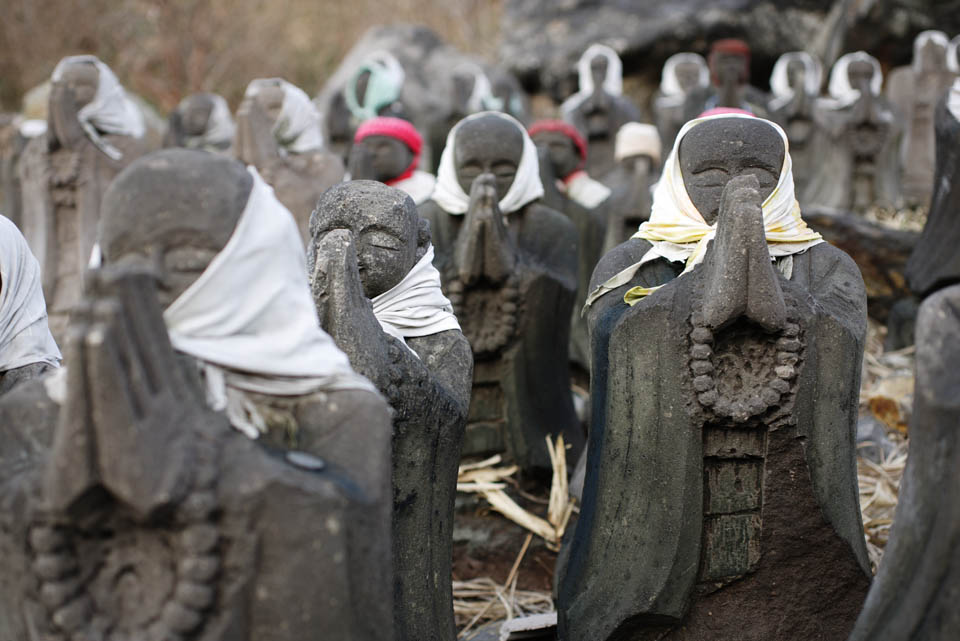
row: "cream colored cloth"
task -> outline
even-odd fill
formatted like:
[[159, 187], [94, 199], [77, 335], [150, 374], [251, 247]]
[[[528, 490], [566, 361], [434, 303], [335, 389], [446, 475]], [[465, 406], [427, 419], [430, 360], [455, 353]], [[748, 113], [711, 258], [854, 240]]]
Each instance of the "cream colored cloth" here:
[[18, 133], [25, 138], [31, 139], [37, 137], [46, 133], [48, 129], [48, 124], [46, 120], [32, 119], [27, 119], [20, 122], [18, 126]]
[[280, 87], [284, 95], [280, 113], [272, 130], [275, 138], [284, 150], [293, 153], [306, 153], [323, 147], [320, 113], [304, 91], [282, 78], [262, 78], [251, 81], [246, 90], [245, 97], [253, 97], [266, 88], [271, 86]]
[[83, 129], [90, 140], [109, 157], [115, 160], [122, 158], [122, 152], [101, 137], [101, 133], [128, 136], [140, 139], [146, 131], [142, 112], [127, 95], [113, 71], [95, 56], [89, 55], [77, 55], [63, 58], [54, 69], [51, 80], [55, 83], [60, 81], [66, 66], [76, 63], [91, 63], [98, 69], [98, 83], [94, 98], [80, 109], [77, 115]]
[[875, 96], [880, 95], [883, 82], [882, 70], [878, 61], [872, 56], [862, 51], [842, 55], [834, 65], [831, 71], [828, 87], [828, 93], [831, 99], [821, 102], [825, 107], [833, 109], [843, 108], [852, 104], [860, 97], [860, 91], [851, 86], [848, 75], [848, 69], [851, 63], [856, 61], [867, 62], [873, 67], [874, 71], [870, 84], [871, 93]]
[[432, 174], [416, 169], [410, 177], [391, 183], [392, 187], [399, 189], [410, 195], [414, 202], [418, 205], [430, 199], [434, 192], [437, 180]]
[[514, 180], [504, 197], [499, 202], [500, 212], [506, 215], [514, 212], [531, 202], [542, 197], [544, 192], [539, 173], [539, 162], [536, 147], [525, 129], [515, 118], [502, 112], [486, 111], [471, 115], [458, 122], [449, 133], [441, 156], [435, 189], [432, 198], [443, 210], [450, 214], [459, 215], [465, 214], [469, 206], [469, 195], [464, 192], [457, 179], [455, 156], [456, 138], [462, 126], [470, 121], [492, 115], [511, 122], [523, 136], [523, 150]]
[[822, 81], [822, 66], [819, 61], [805, 51], [787, 52], [780, 56], [774, 66], [770, 80], [771, 91], [774, 97], [770, 103], [770, 108], [775, 110], [788, 103], [794, 97], [794, 90], [790, 85], [788, 77], [788, 67], [791, 62], [798, 61], [805, 67], [804, 82], [804, 89], [807, 95], [815, 97], [819, 95]]
[[206, 381], [208, 402], [214, 410], [225, 410], [234, 427], [254, 439], [265, 429], [265, 422], [244, 393], [254, 392], [278, 396], [298, 396], [318, 391], [351, 390], [377, 391], [370, 382], [352, 370], [348, 358], [320, 327], [309, 288], [305, 253], [295, 220], [252, 166], [247, 169], [255, 180], [246, 206], [228, 243], [193, 284], [163, 313], [173, 347], [198, 359]]
[[656, 101], [658, 106], [664, 108], [683, 104], [686, 94], [677, 78], [676, 69], [680, 64], [691, 63], [697, 65], [699, 72], [697, 87], [705, 87], [710, 85], [710, 75], [708, 66], [705, 60], [701, 55], [690, 52], [685, 52], [671, 55], [663, 65], [660, 87], [660, 95]]
[[589, 209], [594, 209], [605, 201], [611, 194], [610, 188], [592, 178], [584, 171], [578, 171], [564, 182], [561, 182], [562, 187], [561, 191], [567, 195], [573, 201]]
[[619, 129], [616, 136], [614, 157], [616, 161], [633, 156], [644, 155], [651, 157], [656, 165], [660, 163], [662, 150], [662, 143], [658, 130], [654, 125], [636, 122], [628, 122]]
[[928, 42], [933, 42], [944, 51], [944, 55], [948, 55], [950, 50], [950, 40], [944, 32], [937, 30], [925, 30], [917, 35], [914, 40], [913, 51], [912, 67], [915, 72], [924, 71], [921, 67], [922, 56], [921, 51]]
[[953, 117], [960, 121], [960, 77], [954, 81], [954, 82], [949, 91], [947, 99], [947, 106]]
[[[720, 114], [688, 121], [680, 131], [665, 165], [663, 174], [654, 192], [651, 216], [633, 237], [647, 240], [653, 245], [640, 261], [623, 270], [602, 284], [587, 297], [586, 305], [590, 305], [604, 294], [629, 282], [643, 264], [659, 258], [687, 264], [681, 276], [687, 273], [703, 260], [708, 244], [715, 236], [716, 224], [709, 225], [693, 204], [684, 186], [678, 151], [682, 140], [689, 131], [702, 123], [719, 118], [755, 118], [754, 116], [735, 114]], [[802, 219], [795, 195], [789, 144], [785, 132], [776, 124], [768, 120], [758, 119], [776, 130], [784, 144], [784, 159], [777, 186], [762, 204], [765, 233], [771, 259], [799, 253], [823, 241], [819, 234], [810, 230]], [[625, 300], [631, 305], [657, 288], [633, 288], [626, 293]]]
[[437, 269], [433, 266], [434, 249], [431, 244], [426, 253], [396, 286], [372, 299], [373, 311], [383, 330], [406, 344], [405, 338], [427, 336], [450, 330], [460, 330], [460, 326], [454, 314], [451, 302], [442, 294], [440, 275]]
[[598, 56], [606, 58], [608, 64], [602, 87], [605, 92], [614, 96], [622, 96], [622, 63], [617, 53], [611, 47], [596, 43], [589, 47], [581, 56], [577, 63], [578, 79], [578, 91], [563, 102], [561, 106], [561, 112], [566, 117], [594, 93], [594, 83], [590, 65], [592, 60]]
[[0, 373], [35, 363], [44, 363], [56, 367], [60, 364], [61, 354], [49, 330], [39, 263], [31, 252], [22, 234], [15, 224], [0, 214]]
[[236, 128], [227, 102], [222, 96], [215, 94], [210, 94], [213, 104], [204, 132], [200, 135], [187, 137], [185, 145], [189, 148], [219, 151], [232, 145], [235, 136]]

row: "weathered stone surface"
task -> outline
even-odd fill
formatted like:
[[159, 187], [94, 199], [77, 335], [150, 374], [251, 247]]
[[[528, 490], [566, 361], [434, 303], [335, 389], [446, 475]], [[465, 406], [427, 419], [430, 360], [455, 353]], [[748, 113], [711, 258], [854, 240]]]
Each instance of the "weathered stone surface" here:
[[217, 153], [231, 154], [236, 130], [229, 108], [222, 96], [210, 93], [196, 93], [185, 97], [171, 113], [168, 119], [168, 127], [164, 140], [164, 147], [180, 147], [210, 151]]
[[[383, 330], [369, 301], [393, 290], [424, 257], [431, 245], [429, 226], [419, 218], [412, 199], [401, 191], [373, 181], [352, 181], [329, 189], [318, 203], [311, 220], [311, 242], [309, 254], [313, 292], [321, 324], [348, 355], [354, 368], [375, 383], [394, 410], [392, 469], [393, 503], [393, 537], [396, 638], [414, 641], [452, 641], [455, 636], [451, 584], [453, 509], [463, 432], [469, 405], [473, 363], [469, 343], [458, 328], [419, 328], [402, 340]], [[419, 307], [421, 318], [429, 308]]]
[[[854, 263], [841, 252], [823, 243], [794, 256], [789, 280], [771, 263], [762, 231], [760, 204], [776, 183], [758, 181], [748, 157], [765, 166], [777, 166], [783, 155], [768, 134], [774, 130], [749, 119], [724, 130], [723, 119], [699, 126], [700, 136], [683, 140], [680, 161], [690, 198], [708, 222], [718, 215], [718, 231], [701, 266], [677, 279], [680, 268], [660, 258], [644, 265], [628, 283], [598, 299], [589, 312], [594, 355], [593, 414], [582, 509], [566, 565], [558, 570], [559, 639], [748, 639], [799, 638], [844, 639], [851, 627], [870, 583], [860, 518], [853, 442], [867, 301]], [[594, 287], [639, 260], [651, 245], [636, 238], [605, 255], [593, 276]], [[727, 162], [733, 179], [722, 186], [690, 181], [683, 150], [700, 159], [723, 148], [716, 162]], [[627, 288], [664, 285], [631, 308], [622, 301]], [[743, 150], [716, 136], [742, 135]]]
[[882, 562], [850, 641], [888, 641], [910, 638], [938, 641], [956, 638], [960, 631], [960, 617], [954, 605], [960, 594], [960, 566], [955, 544], [960, 528], [960, 512], [956, 499], [959, 486], [960, 448], [957, 428], [960, 411], [957, 401], [960, 382], [956, 366], [960, 331], [960, 286], [950, 286], [928, 297], [921, 306], [917, 326], [917, 374], [910, 434], [910, 450], [893, 525]]

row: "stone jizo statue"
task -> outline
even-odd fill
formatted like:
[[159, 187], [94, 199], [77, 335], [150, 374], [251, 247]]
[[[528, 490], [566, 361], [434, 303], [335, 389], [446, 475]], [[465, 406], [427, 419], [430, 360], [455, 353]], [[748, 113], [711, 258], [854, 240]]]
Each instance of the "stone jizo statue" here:
[[687, 92], [684, 110], [685, 121], [691, 119], [706, 111], [716, 108], [730, 108], [741, 109], [762, 117], [766, 114], [767, 97], [764, 92], [749, 84], [751, 49], [745, 41], [737, 39], [722, 39], [714, 42], [711, 46], [708, 61], [711, 83], [708, 87], [695, 89]]
[[419, 218], [413, 201], [403, 192], [377, 182], [361, 180], [344, 183], [328, 190], [321, 198], [311, 220], [311, 242], [309, 254], [313, 294], [321, 324], [349, 356], [353, 367], [370, 378], [386, 397], [395, 413], [392, 462], [395, 605], [395, 628], [398, 639], [451, 641], [455, 638], [451, 585], [453, 511], [458, 465], [470, 398], [473, 356], [447, 298], [441, 292], [440, 276], [432, 262], [434, 254], [427, 222]]
[[435, 187], [436, 179], [433, 175], [419, 169], [424, 139], [412, 124], [399, 118], [377, 117], [366, 121], [358, 127], [350, 154], [350, 177], [355, 180], [375, 180], [396, 188], [410, 195], [417, 205], [429, 200]]
[[626, 123], [617, 134], [615, 152], [616, 166], [601, 180], [612, 189], [608, 205], [603, 254], [627, 240], [650, 215], [651, 189], [658, 176], [661, 162], [661, 139], [656, 127], [643, 123]]
[[18, 387], [0, 400], [0, 538], [7, 570], [0, 591], [0, 634], [11, 639], [58, 638], [236, 640], [393, 639], [390, 516], [390, 421], [387, 403], [318, 326], [307, 280], [306, 262], [294, 220], [258, 175], [234, 161], [201, 151], [165, 150], [139, 160], [119, 176], [105, 195], [100, 237], [104, 267], [90, 274], [88, 293], [72, 314], [64, 350], [68, 367]]
[[551, 467], [543, 438], [563, 434], [566, 442], [573, 444], [572, 457], [576, 457], [582, 438], [569, 391], [569, 371], [566, 364], [570, 320], [577, 282], [577, 238], [575, 226], [562, 214], [539, 203], [543, 194], [536, 147], [521, 125], [511, 117], [497, 112], [482, 112], [464, 119], [451, 131], [441, 159], [437, 187], [431, 200], [419, 207], [420, 215], [430, 222], [436, 253], [434, 263], [443, 277], [444, 290], [473, 349], [475, 361], [472, 397], [464, 444], [464, 455], [506, 451], [528, 472], [544, 472]]
[[221, 96], [211, 93], [197, 93], [185, 97], [171, 114], [169, 120], [165, 146], [204, 150], [231, 155], [236, 131], [236, 127], [226, 100]]
[[721, 115], [691, 121], [680, 132], [655, 193], [652, 215], [635, 237], [606, 254], [594, 273], [589, 315], [593, 352], [591, 395], [593, 411], [583, 501], [567, 564], [558, 570], [559, 639], [845, 639], [869, 587], [870, 572], [860, 515], [854, 443], [861, 360], [866, 328], [866, 296], [858, 268], [848, 256], [826, 244], [803, 223], [794, 194], [786, 133], [772, 122], [748, 116]]
[[676, 53], [666, 60], [663, 67], [660, 86], [654, 99], [653, 108], [657, 128], [665, 148], [670, 149], [678, 131], [686, 121], [684, 109], [687, 94], [698, 89], [706, 90], [710, 84], [710, 72], [706, 62], [700, 54], [690, 52]]
[[327, 188], [341, 181], [344, 175], [344, 166], [339, 157], [325, 149], [320, 124], [320, 115], [306, 94], [299, 88], [280, 78], [255, 79], [249, 85], [237, 113], [236, 157], [244, 163], [255, 166], [265, 179], [275, 190], [279, 199], [295, 216], [304, 239], [308, 237], [309, 217], [318, 198]]
[[816, 123], [814, 110], [822, 82], [822, 64], [808, 53], [800, 51], [786, 53], [778, 58], [771, 75], [770, 83], [773, 96], [767, 106], [771, 119], [781, 125], [788, 135], [794, 171], [796, 192], [803, 193], [810, 178], [815, 172], [820, 160], [815, 155]]

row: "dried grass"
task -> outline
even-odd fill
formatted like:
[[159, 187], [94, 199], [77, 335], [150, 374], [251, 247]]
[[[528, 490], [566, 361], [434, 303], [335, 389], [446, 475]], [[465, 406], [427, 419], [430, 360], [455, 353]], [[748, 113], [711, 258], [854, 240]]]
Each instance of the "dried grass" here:
[[882, 456], [880, 464], [862, 457], [858, 458], [858, 475], [860, 502], [868, 553], [874, 574], [881, 561], [888, 538], [898, 499], [899, 489], [907, 457], [907, 442], [902, 440], [891, 454]]

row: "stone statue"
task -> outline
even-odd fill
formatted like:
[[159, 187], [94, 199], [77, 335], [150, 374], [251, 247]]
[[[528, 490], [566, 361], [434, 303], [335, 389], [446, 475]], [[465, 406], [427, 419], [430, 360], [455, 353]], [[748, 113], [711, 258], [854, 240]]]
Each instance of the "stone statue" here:
[[419, 218], [413, 202], [405, 193], [373, 181], [347, 181], [325, 192], [312, 216], [309, 260], [314, 298], [322, 326], [348, 355], [354, 368], [371, 379], [386, 397], [394, 411], [393, 454], [395, 624], [396, 638], [414, 641], [452, 641], [455, 637], [451, 583], [453, 512], [460, 452], [470, 399], [473, 355], [448, 302], [441, 292], [440, 276], [432, 262], [434, 254], [427, 222]]
[[433, 175], [419, 169], [423, 140], [420, 134], [412, 124], [402, 119], [389, 117], [376, 117], [362, 123], [356, 132], [350, 154], [350, 177], [355, 180], [375, 180], [396, 188], [411, 196], [417, 205], [427, 201], [433, 193], [436, 179]]
[[766, 115], [767, 98], [764, 92], [750, 85], [750, 47], [745, 41], [737, 39], [720, 39], [712, 44], [708, 58], [711, 85], [687, 91], [684, 109], [684, 122], [697, 117], [701, 113], [716, 108], [730, 108], [741, 109], [762, 117]]
[[578, 234], [578, 284], [571, 322], [570, 360], [589, 374], [589, 341], [586, 322], [580, 313], [588, 291], [590, 275], [601, 256], [605, 229], [605, 219], [608, 213], [607, 204], [611, 191], [607, 186], [591, 177], [584, 169], [588, 153], [586, 141], [573, 126], [563, 120], [541, 120], [533, 123], [527, 131], [545, 161], [540, 163], [541, 177], [545, 192], [544, 203], [564, 213], [576, 226]]
[[955, 182], [960, 174], [960, 148], [956, 145], [960, 131], [960, 79], [936, 108], [936, 178], [929, 218], [906, 271], [912, 289], [925, 298], [920, 307], [916, 325], [916, 374], [913, 411], [910, 421], [910, 449], [890, 537], [879, 570], [850, 641], [892, 641], [905, 638], [944, 641], [959, 637], [960, 624], [954, 598], [960, 578], [955, 545], [960, 528], [956, 497], [960, 489], [957, 397], [960, 385], [956, 366], [960, 332], [960, 264], [955, 249], [960, 236], [957, 204], [960, 194]]
[[704, 58], [696, 53], [684, 52], [675, 54], [666, 60], [663, 67], [660, 86], [654, 98], [653, 109], [657, 127], [664, 147], [670, 149], [678, 131], [687, 120], [684, 109], [687, 94], [695, 90], [706, 90], [710, 84], [710, 71]]
[[912, 65], [891, 70], [888, 78], [886, 94], [903, 118], [904, 128], [901, 145], [901, 187], [904, 203], [909, 206], [929, 206], [933, 188], [935, 156], [934, 111], [939, 100], [949, 88], [957, 74], [948, 68], [949, 39], [942, 31], [923, 31], [915, 38]]
[[390, 410], [370, 383], [351, 370], [347, 358], [318, 326], [308, 287], [305, 257], [293, 219], [258, 175], [232, 160], [197, 151], [165, 150], [141, 159], [124, 171], [105, 194], [100, 237], [104, 267], [91, 274], [88, 295], [72, 313], [65, 351], [69, 368], [19, 386], [0, 400], [0, 540], [6, 569], [0, 578], [0, 633], [4, 638], [283, 641], [329, 638], [358, 640], [393, 639], [389, 519]]
[[507, 451], [528, 473], [551, 469], [544, 438], [561, 434], [572, 445], [571, 456], [575, 460], [583, 440], [570, 395], [567, 355], [569, 324], [577, 283], [577, 239], [575, 226], [563, 215], [539, 203], [544, 190], [540, 181], [536, 148], [521, 125], [509, 115], [484, 111], [464, 119], [451, 131], [441, 159], [437, 187], [431, 200], [419, 207], [419, 214], [430, 222], [436, 253], [435, 264], [443, 277], [444, 288], [473, 350], [475, 362], [471, 403], [464, 444], [463, 455]]
[[770, 85], [773, 96], [767, 106], [771, 119], [779, 124], [787, 133], [793, 165], [796, 193], [806, 192], [807, 184], [821, 160], [816, 156], [814, 107], [819, 96], [822, 79], [822, 64], [807, 52], [799, 51], [786, 53], [779, 57], [771, 74]]
[[579, 90], [560, 105], [563, 118], [585, 134], [588, 142], [588, 157], [586, 168], [591, 175], [604, 175], [613, 164], [615, 134], [624, 123], [640, 120], [639, 110], [622, 94], [622, 63], [615, 51], [605, 45], [593, 44], [584, 52], [577, 64]]
[[19, 162], [28, 143], [34, 138], [47, 135], [47, 120], [25, 119], [17, 115], [8, 115], [6, 119], [0, 118], [0, 211], [16, 225], [21, 225], [22, 199], [22, 190], [19, 169]]
[[111, 69], [94, 56], [71, 56], [60, 61], [52, 74], [46, 135], [33, 138], [27, 145], [19, 162], [22, 203], [19, 225], [41, 267], [44, 295], [49, 307], [51, 329], [55, 337], [61, 338], [66, 327], [68, 310], [78, 301], [82, 287], [82, 275], [94, 247], [103, 194], [117, 173], [147, 150], [143, 116], [127, 95]]
[[881, 95], [882, 75], [878, 61], [863, 51], [843, 55], [833, 66], [828, 87], [829, 98], [820, 98], [815, 105], [816, 138], [813, 153], [817, 161], [817, 170], [808, 180], [806, 189], [799, 197], [804, 206], [818, 206], [836, 210], [861, 212], [875, 205], [896, 206], [899, 201], [899, 154], [902, 119], [891, 103]]
[[605, 256], [594, 273], [589, 315], [593, 351], [592, 420], [582, 508], [566, 565], [558, 570], [559, 639], [739, 639], [845, 639], [869, 586], [870, 573], [859, 509], [854, 442], [861, 361], [866, 329], [866, 294], [856, 264], [804, 225], [794, 195], [786, 135], [775, 123], [748, 116], [721, 115], [691, 121], [681, 130], [655, 193], [652, 216], [634, 237]]
[[357, 124], [377, 116], [403, 117], [404, 112], [400, 97], [405, 77], [404, 69], [395, 56], [387, 51], [382, 50], [371, 53], [366, 59], [354, 72], [343, 92], [346, 104]]
[[61, 354], [48, 328], [46, 304], [43, 297], [40, 267], [19, 230], [9, 219], [0, 214], [0, 397], [18, 385], [42, 375], [52, 369], [59, 367]]
[[236, 156], [244, 163], [255, 166], [265, 179], [275, 190], [279, 199], [294, 215], [304, 239], [308, 238], [309, 217], [318, 198], [327, 188], [341, 181], [344, 175], [344, 165], [338, 156], [324, 149], [319, 114], [305, 92], [281, 78], [254, 79], [248, 86], [243, 100], [237, 112]]
[[165, 147], [181, 147], [223, 153], [229, 155], [232, 151], [236, 129], [228, 104], [223, 97], [212, 93], [197, 93], [185, 97], [170, 115], [165, 143]]
[[640, 224], [649, 218], [651, 202], [651, 189], [659, 174], [662, 147], [657, 128], [650, 124], [638, 123], [626, 123], [617, 133], [615, 151], [616, 166], [601, 180], [613, 190], [608, 203], [605, 238], [603, 245], [603, 253], [624, 242], [636, 231]]

